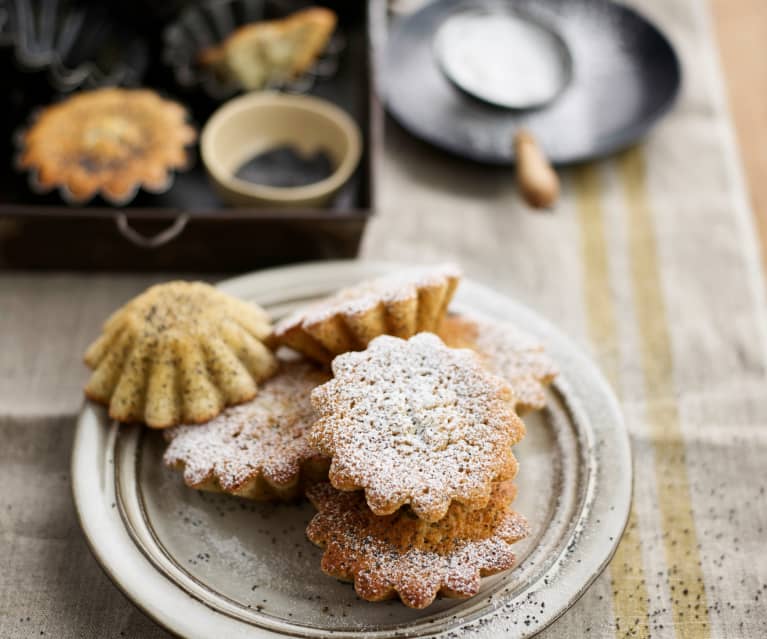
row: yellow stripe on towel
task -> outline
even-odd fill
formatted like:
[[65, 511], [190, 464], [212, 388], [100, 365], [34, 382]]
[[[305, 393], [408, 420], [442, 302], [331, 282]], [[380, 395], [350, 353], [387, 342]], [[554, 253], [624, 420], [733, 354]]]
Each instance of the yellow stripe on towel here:
[[667, 311], [662, 291], [651, 209], [647, 193], [646, 171], [641, 150], [636, 148], [622, 154], [617, 161], [619, 179], [623, 187], [628, 214], [627, 220], [632, 282], [639, 331], [640, 351], [646, 398], [646, 416], [654, 450], [658, 504], [666, 559], [675, 636], [681, 639], [707, 639], [710, 635], [705, 589], [689, 487], [684, 444], [674, 386], [672, 354]]
[[[608, 251], [604, 215], [601, 199], [601, 186], [598, 171], [594, 165], [587, 165], [576, 170], [574, 174], [575, 195], [579, 221], [581, 250], [584, 263], [584, 292], [589, 334], [602, 368], [614, 389], [619, 390], [620, 354], [614, 304], [610, 289]], [[616, 619], [616, 636], [624, 637], [629, 629], [637, 639], [647, 639], [649, 635], [648, 598], [636, 512], [632, 505], [627, 527], [610, 565], [613, 595], [613, 607]]]

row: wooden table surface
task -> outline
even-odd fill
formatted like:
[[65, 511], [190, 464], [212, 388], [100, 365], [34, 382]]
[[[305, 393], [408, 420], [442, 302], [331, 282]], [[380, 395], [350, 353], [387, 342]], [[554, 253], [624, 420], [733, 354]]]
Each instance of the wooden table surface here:
[[732, 113], [734, 117], [738, 140], [759, 235], [761, 240], [762, 258], [767, 270], [767, 2], [763, 0], [710, 0], [719, 44]]

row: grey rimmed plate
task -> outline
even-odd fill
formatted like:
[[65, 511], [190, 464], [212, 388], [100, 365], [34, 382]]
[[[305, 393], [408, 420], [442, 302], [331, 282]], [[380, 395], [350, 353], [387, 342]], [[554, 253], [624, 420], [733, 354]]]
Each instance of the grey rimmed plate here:
[[[615, 397], [593, 364], [557, 329], [530, 310], [472, 281], [462, 282], [451, 308], [508, 320], [543, 339], [562, 372], [550, 391], [548, 409], [526, 418], [528, 435], [516, 449], [520, 464], [516, 509], [530, 520], [533, 535], [518, 545], [518, 566], [507, 572], [484, 580], [480, 594], [469, 600], [441, 599], [424, 611], [409, 610], [397, 601], [370, 604], [357, 598], [352, 586], [327, 577], [319, 570], [321, 551], [305, 540], [304, 529], [314, 512], [309, 504], [265, 505], [186, 489], [179, 475], [162, 467], [163, 437], [148, 429], [111, 423], [103, 409], [87, 402], [79, 419], [72, 459], [73, 492], [81, 524], [94, 554], [112, 580], [142, 610], [165, 628], [183, 637], [267, 638], [272, 637], [420, 637], [444, 635], [530, 637], [558, 618], [580, 597], [609, 561], [624, 529], [631, 501], [631, 461], [628, 438]], [[340, 287], [395, 269], [397, 265], [347, 261], [317, 263], [265, 271], [221, 283], [220, 289], [267, 307], [276, 318]]]

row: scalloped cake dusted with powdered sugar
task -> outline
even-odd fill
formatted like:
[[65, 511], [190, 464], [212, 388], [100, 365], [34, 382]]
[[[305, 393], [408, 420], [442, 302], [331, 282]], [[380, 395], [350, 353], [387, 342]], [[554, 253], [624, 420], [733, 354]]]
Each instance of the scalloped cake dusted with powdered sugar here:
[[323, 454], [332, 458], [329, 478], [334, 487], [344, 490], [364, 489], [368, 505], [377, 516], [389, 514], [408, 504], [415, 515], [429, 521], [441, 520], [454, 500], [474, 508], [484, 507], [490, 497], [493, 483], [513, 478], [518, 468], [511, 447], [524, 436], [525, 426], [514, 411], [513, 393], [505, 381], [484, 368], [478, 356], [469, 349], [449, 349], [435, 334], [421, 333], [407, 340], [384, 335], [374, 339], [365, 351], [344, 354], [333, 360], [334, 379], [313, 391], [311, 400], [319, 416], [310, 436], [311, 443]]
[[307, 362], [282, 363], [280, 371], [263, 385], [258, 395], [250, 402], [230, 408], [206, 424], [178, 426], [165, 432], [169, 445], [164, 456], [165, 465], [182, 471], [185, 483], [192, 488], [227, 493], [256, 500], [291, 499], [300, 494], [302, 480], [320, 480], [326, 477], [329, 461], [320, 455], [309, 445], [308, 434], [315, 418], [310, 399], [311, 391], [328, 379], [328, 373]]
[[334, 356], [345, 352], [364, 349], [371, 340], [380, 335], [388, 334], [406, 339], [419, 332], [437, 330], [462, 276], [455, 265], [446, 264], [438, 266], [407, 269], [342, 289], [332, 296], [298, 311], [277, 324], [273, 334], [276, 341], [323, 363], [330, 363]]
[[469, 348], [476, 351], [489, 368], [507, 380], [511, 386], [515, 396], [517, 413], [523, 414], [530, 411], [543, 409], [546, 404], [545, 387], [552, 382], [558, 373], [558, 367], [545, 351], [543, 344], [533, 336], [506, 322], [499, 322], [466, 314], [445, 316], [438, 333], [448, 346], [456, 348]]
[[494, 484], [491, 497], [483, 509], [473, 510], [462, 504], [452, 503], [444, 518], [431, 523], [418, 518], [406, 508], [384, 517], [373, 515], [360, 492], [340, 492], [327, 483], [311, 485], [306, 494], [319, 511], [307, 527], [307, 535], [312, 542], [324, 549], [321, 567], [326, 574], [339, 579], [353, 581], [358, 596], [369, 601], [379, 601], [398, 596], [406, 606], [421, 609], [431, 604], [439, 593], [449, 597], [466, 598], [478, 593], [480, 586], [480, 577], [495, 574], [512, 567], [515, 561], [512, 545], [529, 534], [526, 520], [510, 508], [517, 489], [509, 482]]

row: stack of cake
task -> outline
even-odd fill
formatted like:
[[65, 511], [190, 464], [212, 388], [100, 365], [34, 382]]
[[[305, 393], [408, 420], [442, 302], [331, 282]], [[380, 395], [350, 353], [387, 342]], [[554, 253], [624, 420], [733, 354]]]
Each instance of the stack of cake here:
[[153, 288], [120, 310], [106, 323], [104, 335], [88, 350], [87, 361], [96, 369], [87, 390], [89, 397], [109, 404], [113, 418], [167, 428], [166, 464], [181, 471], [187, 486], [261, 500], [287, 500], [306, 495], [318, 511], [308, 526], [307, 537], [324, 550], [321, 567], [329, 576], [352, 581], [361, 598], [376, 602], [397, 596], [409, 607], [427, 607], [437, 596], [470, 597], [479, 591], [480, 577], [509, 569], [514, 563], [513, 543], [529, 534], [524, 518], [512, 510], [518, 465], [511, 448], [524, 437], [525, 427], [517, 413], [544, 407], [545, 388], [557, 371], [537, 341], [513, 327], [479, 318], [446, 314], [461, 275], [453, 266], [409, 270], [347, 288], [283, 320], [270, 331], [265, 312], [204, 285], [177, 282]]

